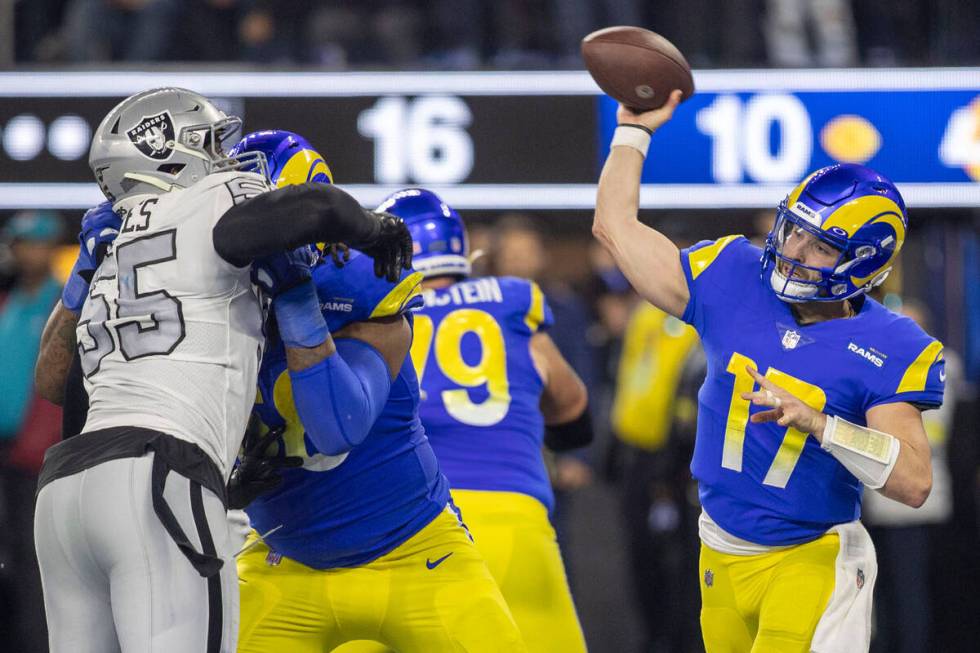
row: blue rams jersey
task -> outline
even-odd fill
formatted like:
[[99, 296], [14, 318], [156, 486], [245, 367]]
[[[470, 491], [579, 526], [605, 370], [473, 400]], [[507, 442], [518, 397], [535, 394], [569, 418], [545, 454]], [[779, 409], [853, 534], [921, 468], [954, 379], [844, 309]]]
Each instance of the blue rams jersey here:
[[[270, 337], [259, 373], [259, 396], [254, 410], [267, 428], [287, 426], [278, 448], [270, 446], [270, 455], [302, 455], [304, 467], [284, 470], [282, 486], [252, 502], [247, 511], [254, 527], [260, 534], [282, 525], [264, 539], [272, 550], [316, 569], [356, 566], [371, 561], [399, 546], [429, 523], [449, 502], [448, 485], [439, 468], [418, 416], [419, 395], [416, 374], [408, 356], [392, 385], [387, 403], [363, 443], [351, 450], [342, 461], [317, 452], [302, 426], [295, 408], [283, 345], [279, 337]], [[352, 250], [350, 261], [341, 269], [328, 259], [313, 270], [323, 313], [332, 333], [354, 322], [407, 313], [421, 305], [420, 274], [407, 272], [396, 285], [374, 275], [372, 259]]]
[[763, 545], [787, 545], [815, 539], [834, 525], [858, 519], [863, 485], [809, 435], [774, 423], [750, 424], [749, 415], [767, 408], [754, 406], [738, 395], [754, 390], [754, 380], [744, 369], [750, 365], [815, 409], [866, 426], [865, 412], [876, 405], [904, 401], [927, 408], [942, 404], [945, 373], [941, 344], [924, 333], [911, 319], [894, 313], [867, 297], [854, 317], [798, 326], [788, 304], [780, 300], [760, 274], [760, 250], [738, 235], [712, 242], [702, 242], [680, 253], [691, 297], [682, 319], [694, 326], [702, 339], [708, 362], [707, 375], [700, 392], [697, 437], [691, 468], [699, 483], [701, 503], [709, 516], [725, 530], [740, 538]]
[[535, 333], [549, 327], [554, 320], [541, 289], [531, 281], [508, 277], [487, 277], [463, 280], [445, 288], [424, 291], [425, 306], [415, 317], [415, 337], [411, 351], [422, 389], [421, 418], [443, 470], [453, 488], [524, 493], [541, 501], [550, 510], [554, 499], [541, 453], [544, 426], [539, 404], [543, 384], [530, 355], [530, 340]]

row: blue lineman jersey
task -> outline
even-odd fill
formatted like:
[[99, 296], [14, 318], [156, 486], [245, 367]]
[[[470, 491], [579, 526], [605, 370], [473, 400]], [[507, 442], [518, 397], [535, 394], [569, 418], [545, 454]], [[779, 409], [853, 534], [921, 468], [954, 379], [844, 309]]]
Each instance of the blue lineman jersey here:
[[[259, 375], [259, 397], [254, 409], [267, 427], [287, 426], [275, 455], [301, 455], [305, 460], [302, 468], [284, 470], [282, 486], [254, 501], [247, 510], [253, 526], [260, 534], [283, 525], [264, 539], [272, 550], [316, 569], [359, 566], [390, 552], [430, 523], [447, 506], [450, 492], [418, 418], [418, 382], [409, 356], [392, 384], [387, 404], [362, 444], [351, 450], [343, 461], [317, 453], [301, 425], [295, 409], [282, 341], [276, 336], [268, 342]], [[406, 271], [397, 285], [374, 276], [372, 259], [352, 250], [349, 262], [341, 269], [328, 259], [313, 270], [323, 313], [332, 333], [354, 322], [408, 313], [422, 304], [419, 286], [422, 275]]]
[[464, 280], [445, 288], [425, 291], [425, 306], [416, 316], [412, 357], [419, 375], [422, 394], [420, 414], [443, 470], [453, 489], [508, 491], [531, 495], [551, 510], [554, 498], [541, 454], [544, 424], [539, 405], [543, 384], [530, 355], [531, 336], [553, 324], [552, 313], [540, 288], [531, 281], [509, 277], [487, 277]]
[[945, 374], [941, 343], [927, 336], [912, 320], [889, 311], [871, 298], [865, 298], [856, 316], [801, 326], [796, 322], [788, 304], [780, 300], [760, 275], [761, 250], [739, 235], [702, 243], [681, 252], [681, 260], [691, 297], [682, 319], [694, 326], [701, 336], [708, 361], [708, 372], [700, 393], [697, 436], [691, 468], [699, 483], [701, 502], [708, 515], [728, 533], [762, 545], [788, 545], [816, 539], [832, 526], [859, 518], [863, 485], [809, 435], [772, 423], [750, 424], [749, 415], [766, 409], [740, 399], [740, 393], [756, 389], [745, 368], [748, 364], [814, 408], [864, 426], [866, 410], [889, 402], [909, 402], [924, 408], [942, 405]]

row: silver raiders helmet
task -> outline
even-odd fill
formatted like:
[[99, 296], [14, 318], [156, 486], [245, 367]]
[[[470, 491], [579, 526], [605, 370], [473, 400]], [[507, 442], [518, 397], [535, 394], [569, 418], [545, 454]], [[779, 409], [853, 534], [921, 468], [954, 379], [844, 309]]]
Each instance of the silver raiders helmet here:
[[[114, 202], [131, 195], [151, 193], [157, 194], [191, 186], [213, 172], [245, 167], [244, 157], [228, 157], [224, 144], [240, 132], [241, 118], [226, 115], [209, 100], [196, 92], [179, 88], [158, 88], [137, 93], [119, 103], [103, 120], [94, 134], [89, 156], [89, 164], [105, 196]], [[264, 162], [254, 161], [256, 153], [248, 153], [249, 168], [263, 167]]]

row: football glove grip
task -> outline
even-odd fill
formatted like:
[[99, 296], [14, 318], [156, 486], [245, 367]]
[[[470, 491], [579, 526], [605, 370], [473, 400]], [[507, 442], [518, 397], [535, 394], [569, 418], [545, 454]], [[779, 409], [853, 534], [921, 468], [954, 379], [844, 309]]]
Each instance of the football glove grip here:
[[835, 457], [843, 466], [868, 487], [872, 489], [880, 489], [885, 485], [897, 461], [900, 450], [900, 441], [892, 435], [866, 427], [859, 426], [835, 416], [828, 416], [822, 439], [821, 447]]
[[233, 472], [227, 487], [229, 508], [235, 510], [243, 509], [261, 495], [277, 488], [282, 482], [281, 469], [301, 467], [304, 459], [297, 456], [266, 456], [266, 451], [270, 444], [283, 435], [284, 426], [270, 431], [253, 442], [248, 443], [238, 465]]
[[79, 315], [88, 293], [91, 281], [95, 272], [105, 255], [109, 246], [117, 236], [121, 225], [121, 219], [114, 211], [111, 202], [106, 201], [88, 210], [82, 218], [80, 231], [78, 238], [80, 245], [79, 254], [62, 292], [62, 304], [69, 311]]

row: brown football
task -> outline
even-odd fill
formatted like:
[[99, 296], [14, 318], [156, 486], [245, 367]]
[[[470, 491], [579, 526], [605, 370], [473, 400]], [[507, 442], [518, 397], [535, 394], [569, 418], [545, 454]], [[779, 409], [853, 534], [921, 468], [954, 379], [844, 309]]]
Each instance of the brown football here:
[[616, 26], [602, 29], [588, 35], [582, 40], [581, 51], [586, 67], [597, 84], [604, 92], [631, 109], [644, 111], [658, 108], [666, 102], [672, 89], [681, 89], [684, 101], [694, 93], [694, 84], [690, 66], [680, 51], [664, 37], [643, 28], [628, 26]]

